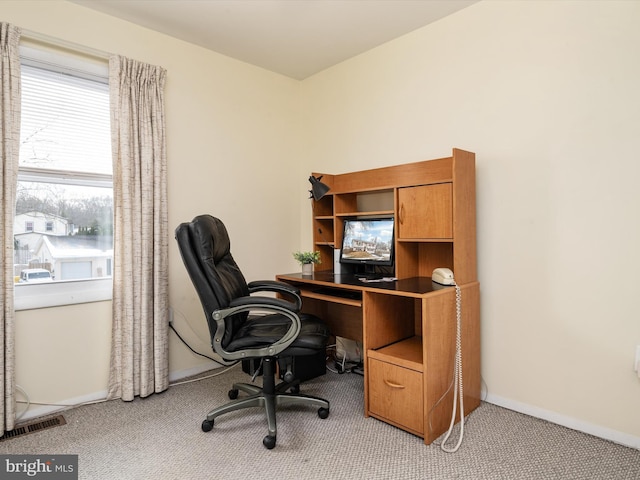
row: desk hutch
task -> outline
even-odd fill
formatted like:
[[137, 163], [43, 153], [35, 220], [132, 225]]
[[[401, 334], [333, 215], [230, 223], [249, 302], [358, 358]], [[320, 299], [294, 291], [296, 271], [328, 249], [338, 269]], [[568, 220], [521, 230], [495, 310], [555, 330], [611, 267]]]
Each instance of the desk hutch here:
[[[439, 266], [452, 269], [462, 295], [462, 342], [465, 415], [480, 404], [480, 355], [479, 284], [477, 280], [475, 203], [475, 154], [454, 148], [451, 157], [335, 175], [313, 173], [331, 188], [329, 193], [313, 204], [313, 239], [315, 250], [320, 251], [322, 261], [312, 275], [292, 274], [277, 275], [278, 279], [299, 287], [304, 301], [303, 311], [315, 314], [326, 321], [335, 335], [363, 342], [364, 365], [364, 413], [421, 437], [429, 444], [447, 430], [451, 419], [456, 336], [456, 303], [454, 287], [439, 287], [431, 282], [431, 272]], [[365, 284], [353, 275], [334, 275], [334, 250], [341, 245], [344, 220], [349, 217], [395, 216], [395, 275], [398, 281]]]

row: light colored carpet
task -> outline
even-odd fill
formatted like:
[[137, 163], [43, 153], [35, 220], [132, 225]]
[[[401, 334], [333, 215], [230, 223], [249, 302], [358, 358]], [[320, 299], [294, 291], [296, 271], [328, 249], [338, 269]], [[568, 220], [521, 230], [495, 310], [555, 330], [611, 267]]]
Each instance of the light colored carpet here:
[[164, 393], [126, 403], [119, 401], [84, 406], [63, 412], [67, 425], [0, 442], [0, 452], [7, 454], [79, 454], [79, 479], [193, 479], [278, 479], [293, 480], [360, 479], [364, 480], [415, 479], [524, 479], [640, 479], [640, 451], [622, 446], [537, 419], [485, 403], [468, 417], [463, 444], [456, 454], [445, 453], [435, 444], [427, 446], [419, 438], [374, 419], [363, 417], [363, 378], [357, 375], [328, 373], [303, 385], [302, 392], [330, 399], [332, 414], [325, 420], [320, 419], [313, 408], [291, 406], [279, 409], [277, 446], [271, 451], [261, 445], [267, 426], [262, 409], [254, 409], [231, 413], [218, 418], [212, 432], [202, 432], [200, 426], [209, 409], [228, 401], [227, 392], [234, 381], [247, 381], [248, 377], [237, 367], [223, 375], [189, 384], [174, 386]]

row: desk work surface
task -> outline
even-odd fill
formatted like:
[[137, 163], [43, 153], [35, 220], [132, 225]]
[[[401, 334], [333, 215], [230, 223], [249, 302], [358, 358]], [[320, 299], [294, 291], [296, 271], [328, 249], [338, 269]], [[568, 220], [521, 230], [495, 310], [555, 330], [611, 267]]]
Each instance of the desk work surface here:
[[406, 293], [420, 295], [435, 291], [441, 288], [451, 288], [433, 284], [431, 277], [414, 277], [389, 281], [373, 282], [371, 281], [367, 282], [359, 280], [360, 276], [351, 274], [347, 275], [335, 275], [330, 272], [316, 272], [311, 275], [303, 275], [299, 273], [282, 274], [277, 276], [279, 280], [321, 285], [332, 287], [361, 290], [381, 290], [389, 292]]

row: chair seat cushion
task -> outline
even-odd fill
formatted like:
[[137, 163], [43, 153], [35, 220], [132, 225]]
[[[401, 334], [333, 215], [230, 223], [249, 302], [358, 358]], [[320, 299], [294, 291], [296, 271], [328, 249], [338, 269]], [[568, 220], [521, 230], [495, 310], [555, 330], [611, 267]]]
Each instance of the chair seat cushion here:
[[[226, 351], [235, 351], [247, 348], [268, 346], [283, 336], [290, 326], [290, 320], [279, 314], [251, 317], [237, 332], [226, 347]], [[330, 333], [328, 328], [317, 316], [306, 314], [299, 314], [301, 322], [301, 330], [299, 335], [289, 347], [279, 355], [286, 356], [311, 355], [325, 349]]]

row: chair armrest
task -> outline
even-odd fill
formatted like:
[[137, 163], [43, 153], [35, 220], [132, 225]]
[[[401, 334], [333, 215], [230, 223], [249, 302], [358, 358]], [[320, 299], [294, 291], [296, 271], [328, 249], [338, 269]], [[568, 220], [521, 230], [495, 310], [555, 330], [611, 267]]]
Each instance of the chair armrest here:
[[295, 304], [286, 300], [278, 298], [261, 296], [247, 296], [245, 297], [239, 297], [232, 300], [229, 305], [230, 308], [244, 306], [250, 306], [254, 309], [270, 310], [270, 307], [277, 307], [286, 309], [297, 314], [298, 310]]
[[281, 281], [273, 280], [260, 280], [256, 281], [248, 282], [249, 293], [254, 293], [262, 291], [267, 291], [274, 292], [286, 295], [290, 298], [294, 298], [297, 306], [297, 312], [302, 308], [302, 299], [300, 295], [300, 289]]
[[276, 280], [258, 280], [256, 281], [252, 281], [248, 283], [249, 290], [266, 290], [287, 292], [298, 293], [301, 291], [296, 287], [284, 282]]
[[[267, 297], [240, 297], [232, 301], [232, 305], [228, 308], [214, 311], [211, 315], [217, 326], [212, 346], [216, 353], [226, 360], [240, 360], [253, 357], [275, 356], [287, 348], [298, 337], [301, 327], [301, 323], [295, 309], [295, 305], [282, 299]], [[291, 325], [285, 334], [275, 342], [265, 347], [244, 349], [233, 352], [226, 351], [222, 346], [222, 341], [225, 331], [225, 318], [240, 312], [259, 311], [270, 313], [279, 313], [291, 320]]]

